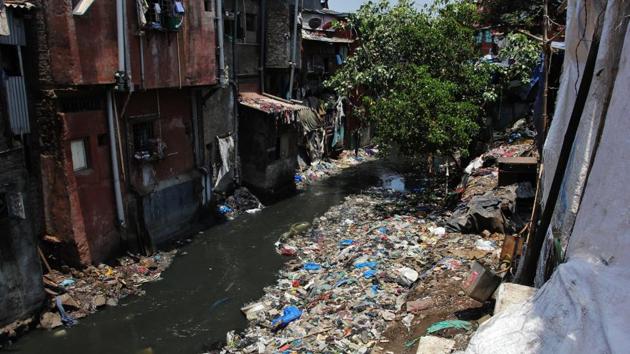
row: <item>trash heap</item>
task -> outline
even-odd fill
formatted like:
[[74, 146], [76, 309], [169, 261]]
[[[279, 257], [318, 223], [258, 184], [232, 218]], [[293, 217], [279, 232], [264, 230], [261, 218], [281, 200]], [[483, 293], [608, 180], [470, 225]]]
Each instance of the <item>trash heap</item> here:
[[231, 220], [244, 213], [253, 214], [260, 212], [265, 207], [258, 198], [245, 187], [241, 187], [236, 189], [233, 194], [225, 199], [218, 207], [218, 212], [222, 215]]
[[[469, 270], [471, 261], [477, 259], [491, 264], [498, 259], [501, 239], [474, 235], [448, 234], [443, 226], [445, 216], [425, 194], [395, 192], [379, 188], [372, 188], [361, 194], [350, 196], [340, 205], [332, 208], [310, 225], [306, 223], [294, 225], [276, 244], [278, 252], [288, 257], [276, 285], [265, 288], [265, 295], [258, 301], [245, 306], [241, 309], [250, 322], [249, 327], [241, 334], [229, 332], [223, 353], [320, 352], [340, 352], [367, 353], [380, 343], [389, 341], [384, 337], [385, 330], [399, 322], [410, 328], [424, 317], [420, 314], [424, 309], [441, 306], [440, 298], [425, 300], [424, 304], [410, 303], [408, 297], [415, 284], [422, 284], [429, 280], [439, 283], [442, 277], [455, 278], [459, 284]], [[466, 327], [472, 333], [472, 325]]]
[[100, 308], [106, 306], [117, 306], [119, 300], [130, 295], [143, 295], [142, 284], [162, 279], [160, 274], [169, 267], [177, 251], [173, 250], [169, 252], [161, 252], [149, 257], [131, 255], [119, 258], [114, 266], [102, 264], [98, 266], [90, 266], [82, 270], [65, 267], [60, 270], [52, 270], [43, 277], [46, 292], [50, 295], [50, 302], [47, 311], [42, 314], [40, 321], [40, 326], [49, 329], [64, 325], [70, 326], [76, 324], [76, 320], [95, 312]]
[[349, 167], [357, 165], [364, 162], [374, 160], [375, 156], [378, 152], [378, 149], [374, 148], [361, 148], [356, 156], [354, 151], [345, 150], [339, 155], [337, 159], [324, 159], [315, 161], [308, 165], [301, 163], [299, 169], [296, 173], [294, 179], [298, 189], [302, 189], [311, 184], [331, 176], [339, 174], [340, 172]]

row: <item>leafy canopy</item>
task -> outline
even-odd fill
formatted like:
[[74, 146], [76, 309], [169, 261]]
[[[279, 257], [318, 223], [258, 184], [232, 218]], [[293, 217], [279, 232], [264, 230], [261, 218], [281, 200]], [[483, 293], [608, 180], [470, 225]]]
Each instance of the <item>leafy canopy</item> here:
[[342, 68], [325, 84], [341, 95], [354, 97], [361, 105], [354, 112], [375, 125], [377, 142], [387, 148], [396, 146], [404, 155], [415, 156], [423, 153], [465, 151], [478, 129], [477, 122], [489, 83], [490, 71], [485, 65], [478, 63], [479, 54], [474, 42], [474, 26], [478, 20], [476, 7], [472, 2], [460, 0], [456, 1], [440, 0], [423, 10], [416, 10], [411, 0], [400, 0], [397, 5], [392, 5], [386, 0], [376, 2], [370, 1], [359, 9], [348, 23], [358, 36], [360, 45]]

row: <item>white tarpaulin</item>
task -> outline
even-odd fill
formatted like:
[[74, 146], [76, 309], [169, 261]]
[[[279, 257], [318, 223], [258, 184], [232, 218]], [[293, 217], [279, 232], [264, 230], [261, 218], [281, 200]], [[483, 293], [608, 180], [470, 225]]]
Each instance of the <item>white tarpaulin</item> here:
[[553, 249], [556, 241], [561, 245], [562, 250], [566, 250], [577, 212], [593, 154], [594, 145], [609, 103], [611, 90], [615, 83], [615, 77], [626, 28], [621, 26], [628, 7], [627, 2], [617, 0], [609, 1], [598, 0], [596, 1], [572, 1], [568, 8], [567, 47], [563, 69], [563, 76], [558, 98], [558, 103], [544, 148], [543, 157], [544, 168], [543, 189], [544, 196], [543, 205], [547, 204], [547, 198], [552, 181], [568, 122], [571, 116], [576, 98], [594, 29], [598, 22], [602, 27], [601, 44], [598, 53], [593, 79], [569, 160], [559, 197], [555, 205], [554, 212], [541, 255], [535, 285], [540, 287], [544, 282], [545, 263]]
[[226, 137], [222, 138], [217, 137], [217, 141], [219, 150], [219, 156], [220, 158], [217, 162], [215, 168], [217, 168], [217, 175], [215, 179], [215, 188], [217, 188], [222, 181], [224, 177], [230, 173], [231, 169], [231, 165], [230, 161], [234, 160], [233, 159], [234, 153], [234, 140], [231, 135]]
[[[567, 169], [558, 204], [552, 227], [563, 227], [562, 221], [570, 220], [572, 233], [567, 237], [566, 262], [558, 267], [549, 281], [526, 304], [513, 306], [482, 325], [471, 341], [467, 350], [469, 354], [516, 353], [626, 353], [630, 347], [628, 320], [630, 315], [630, 236], [630, 142], [628, 136], [630, 129], [630, 37], [628, 22], [630, 2], [618, 0], [604, 1], [569, 1], [566, 60], [557, 110], [545, 148], [545, 186], [549, 189], [557, 156], [576, 95], [574, 86], [579, 77], [577, 69], [565, 66], [586, 63], [586, 54], [580, 50], [576, 51], [576, 41], [582, 40], [586, 23], [587, 33], [599, 16], [603, 26], [601, 43], [593, 81]], [[568, 217], [567, 213], [574, 213], [575, 217]], [[605, 15], [598, 10], [605, 8]]]

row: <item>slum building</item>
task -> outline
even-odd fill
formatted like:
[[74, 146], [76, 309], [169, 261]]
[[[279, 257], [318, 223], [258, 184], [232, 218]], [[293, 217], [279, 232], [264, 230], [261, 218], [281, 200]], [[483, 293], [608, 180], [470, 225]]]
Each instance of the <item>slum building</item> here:
[[212, 197], [217, 137], [233, 132], [232, 95], [228, 88], [218, 86], [215, 23], [217, 14], [215, 2], [194, 0], [78, 1], [49, 0], [39, 2], [36, 18], [39, 61], [38, 66], [41, 99], [36, 112], [42, 131], [41, 169], [45, 219], [45, 244], [49, 252], [69, 263], [82, 264], [98, 263], [125, 250], [150, 252], [159, 245], [186, 231]]
[[30, 69], [34, 64], [27, 48], [33, 44], [26, 30], [31, 21], [34, 4], [24, 1], [8, 0], [0, 4], [0, 61], [2, 65], [0, 75], [0, 265], [0, 328], [16, 320], [24, 319], [36, 312], [43, 302], [45, 297], [41, 279], [42, 273], [37, 250], [37, 236], [41, 229], [39, 206], [40, 200], [37, 158], [37, 145], [36, 126], [32, 125], [33, 79]]
[[226, 36], [232, 44], [228, 57], [232, 58], [235, 72], [234, 76], [239, 88], [239, 124], [238, 135], [241, 177], [242, 183], [261, 195], [278, 195], [292, 190], [294, 186], [293, 178], [297, 165], [297, 140], [296, 111], [307, 108], [285, 99], [287, 92], [282, 93], [280, 87], [288, 87], [291, 64], [291, 47], [299, 46], [299, 42], [293, 40], [293, 1], [258, 1], [250, 0], [245, 2], [237, 1], [226, 1], [226, 7], [232, 6], [232, 14], [237, 14], [236, 20], [229, 18], [225, 19]]

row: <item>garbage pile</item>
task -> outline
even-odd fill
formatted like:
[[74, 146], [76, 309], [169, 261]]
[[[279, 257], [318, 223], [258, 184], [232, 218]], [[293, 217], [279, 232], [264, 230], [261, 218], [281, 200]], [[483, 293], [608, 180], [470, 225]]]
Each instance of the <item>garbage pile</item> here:
[[363, 148], [358, 150], [358, 153], [355, 157], [355, 151], [344, 150], [337, 159], [327, 159], [317, 160], [308, 165], [300, 163], [299, 169], [296, 173], [294, 179], [298, 189], [302, 189], [306, 186], [331, 176], [339, 174], [340, 172], [349, 167], [354, 166], [367, 161], [374, 160], [375, 156], [378, 152], [378, 149], [374, 148]]
[[[265, 294], [259, 301], [243, 306], [242, 311], [250, 322], [249, 327], [241, 334], [229, 332], [223, 353], [320, 352], [340, 352], [367, 353], [380, 343], [389, 341], [384, 335], [388, 328], [400, 324], [409, 328], [423, 320], [423, 311], [449, 305], [439, 296], [432, 297], [430, 289], [424, 293], [422, 298], [407, 298], [410, 293], [415, 294], [414, 285], [432, 283], [439, 284], [446, 278], [459, 284], [469, 270], [472, 259], [488, 263], [496, 263], [503, 238], [496, 236], [483, 237], [476, 235], [449, 234], [443, 226], [445, 216], [427, 195], [373, 188], [361, 194], [350, 196], [341, 205], [334, 207], [312, 223], [295, 224], [276, 244], [278, 252], [288, 257], [276, 285], [265, 288]], [[453, 294], [469, 299], [460, 292], [460, 287]], [[444, 327], [437, 326], [434, 332], [439, 335]], [[472, 332], [473, 325], [466, 325], [464, 330]]]
[[65, 267], [60, 270], [53, 270], [44, 275], [45, 290], [50, 296], [48, 311], [44, 312], [40, 320], [40, 326], [49, 329], [65, 325], [70, 326], [76, 324], [76, 320], [95, 312], [100, 308], [106, 306], [117, 306], [119, 300], [130, 295], [143, 295], [142, 284], [159, 280], [163, 271], [169, 267], [177, 251], [173, 250], [169, 252], [161, 252], [149, 257], [130, 255], [118, 259], [115, 267], [103, 264], [96, 266], [90, 266], [82, 270]]
[[265, 206], [260, 202], [258, 198], [245, 187], [241, 187], [236, 189], [232, 195], [226, 198], [224, 202], [219, 205], [218, 209], [219, 213], [231, 220], [238, 216], [245, 213], [250, 214], [254, 214], [260, 212]]

